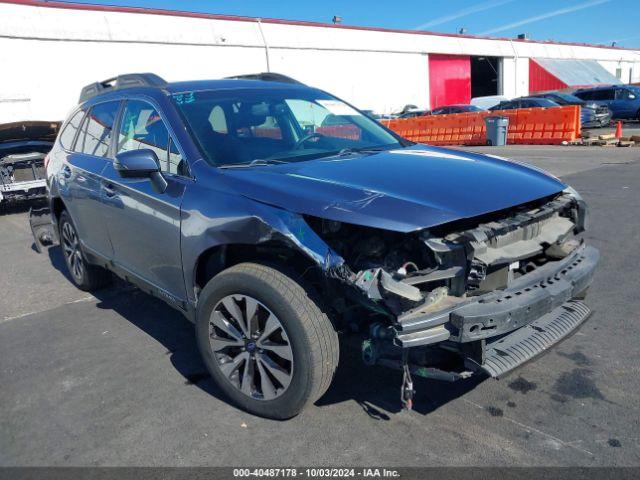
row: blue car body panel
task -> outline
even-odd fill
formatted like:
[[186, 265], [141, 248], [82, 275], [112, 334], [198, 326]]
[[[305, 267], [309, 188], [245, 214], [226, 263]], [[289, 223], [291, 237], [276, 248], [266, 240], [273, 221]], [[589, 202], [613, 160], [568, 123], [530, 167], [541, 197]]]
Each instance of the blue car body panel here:
[[[567, 187], [561, 181], [535, 168], [494, 156], [421, 145], [373, 153], [358, 153], [293, 163], [235, 168], [218, 168], [207, 163], [168, 95], [186, 91], [235, 88], [282, 88], [283, 84], [246, 80], [173, 83], [165, 89], [133, 88], [104, 94], [87, 102], [83, 106], [114, 100], [143, 99], [157, 108], [186, 160], [193, 178], [166, 177], [170, 186], [164, 194], [154, 193], [148, 179], [130, 180], [119, 178], [108, 159], [82, 158], [57, 146], [50, 170], [57, 173], [51, 178], [50, 192], [60, 197], [73, 212], [76, 204], [92, 203], [80, 208], [95, 215], [82, 223], [95, 225], [93, 233], [101, 238], [86, 245], [97, 262], [137, 279], [191, 317], [196, 301], [196, 270], [200, 257], [211, 249], [233, 244], [253, 245], [271, 241], [284, 243], [299, 251], [324, 270], [340, 267], [344, 262], [304, 220], [305, 215], [398, 232], [409, 232], [505, 209], [559, 193]], [[95, 179], [90, 192], [74, 194], [63, 174], [63, 165], [81, 164], [101, 163], [98, 169], [91, 169]], [[105, 195], [106, 183], [116, 194]], [[287, 84], [286, 88], [310, 88]]]
[[[617, 85], [615, 86], [608, 86], [577, 90], [574, 94], [578, 97], [602, 106], [606, 106], [611, 112], [612, 119], [640, 119], [640, 88], [636, 86], [626, 85]], [[598, 98], [599, 96], [608, 97], [605, 99]]]
[[227, 184], [240, 194], [258, 201], [299, 213], [334, 220], [401, 232], [413, 231], [465, 218], [473, 217], [514, 206], [558, 193], [567, 187], [562, 182], [540, 171], [512, 161], [474, 153], [417, 145], [411, 147], [359, 156], [335, 157], [296, 163], [241, 169], [227, 169], [222, 174]]

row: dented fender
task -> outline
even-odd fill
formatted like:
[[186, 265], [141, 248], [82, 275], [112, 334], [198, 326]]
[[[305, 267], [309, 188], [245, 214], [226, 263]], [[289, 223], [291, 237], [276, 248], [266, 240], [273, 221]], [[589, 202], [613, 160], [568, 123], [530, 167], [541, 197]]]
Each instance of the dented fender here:
[[[345, 265], [344, 259], [327, 245], [309, 226], [301, 215], [271, 205], [221, 191], [214, 191], [193, 185], [185, 194], [181, 216], [183, 270], [189, 299], [195, 302], [195, 274], [198, 261], [202, 254], [214, 247], [237, 244], [256, 245], [272, 241], [277, 241], [296, 249], [314, 263], [329, 276]], [[202, 198], [206, 195], [208, 202], [203, 206]]]

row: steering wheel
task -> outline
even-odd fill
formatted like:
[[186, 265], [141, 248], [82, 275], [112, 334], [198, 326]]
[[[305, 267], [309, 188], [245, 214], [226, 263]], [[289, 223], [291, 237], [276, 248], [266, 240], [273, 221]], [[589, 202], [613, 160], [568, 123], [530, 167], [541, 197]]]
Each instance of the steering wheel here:
[[299, 140], [296, 143], [293, 148], [293, 150], [297, 150], [301, 148], [302, 147], [304, 143], [313, 138], [322, 138], [325, 136], [321, 134], [314, 132], [303, 137]]

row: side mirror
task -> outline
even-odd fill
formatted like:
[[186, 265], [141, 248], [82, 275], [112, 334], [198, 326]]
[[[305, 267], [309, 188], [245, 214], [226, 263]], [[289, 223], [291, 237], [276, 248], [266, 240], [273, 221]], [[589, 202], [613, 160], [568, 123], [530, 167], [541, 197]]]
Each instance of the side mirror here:
[[159, 193], [164, 193], [168, 185], [160, 171], [159, 160], [154, 151], [149, 149], [139, 149], [125, 152], [118, 154], [114, 162], [114, 168], [122, 178], [149, 178], [155, 191]]
[[150, 177], [152, 173], [160, 171], [159, 166], [159, 161], [155, 152], [149, 149], [142, 149], [124, 152], [117, 155], [114, 164], [115, 169], [122, 178], [146, 178]]

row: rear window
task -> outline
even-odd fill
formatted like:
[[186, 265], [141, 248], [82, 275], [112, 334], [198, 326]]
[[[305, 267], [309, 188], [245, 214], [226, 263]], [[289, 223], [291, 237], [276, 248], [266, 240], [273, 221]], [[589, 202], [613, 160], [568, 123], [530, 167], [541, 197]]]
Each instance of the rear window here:
[[82, 109], [74, 114], [64, 128], [60, 135], [60, 143], [64, 149], [69, 150], [73, 150], [73, 141], [82, 121], [82, 119], [85, 113]]
[[77, 142], [75, 150], [90, 155], [102, 157], [106, 157], [108, 153], [111, 140], [113, 127], [120, 103], [119, 101], [114, 101], [98, 104], [92, 107], [85, 119]]

